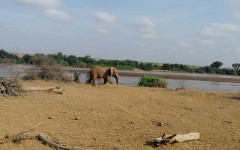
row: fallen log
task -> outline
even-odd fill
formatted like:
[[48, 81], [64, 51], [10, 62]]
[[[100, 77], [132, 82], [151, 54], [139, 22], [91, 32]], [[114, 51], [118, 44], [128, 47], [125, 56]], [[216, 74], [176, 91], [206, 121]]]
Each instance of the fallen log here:
[[60, 89], [60, 87], [55, 86], [53, 87], [36, 87], [24, 88], [24, 90], [29, 91], [50, 91], [56, 89]]
[[25, 91], [43, 91], [52, 92], [58, 94], [63, 94], [63, 89], [61, 87], [55, 86], [53, 87], [36, 87], [24, 88]]

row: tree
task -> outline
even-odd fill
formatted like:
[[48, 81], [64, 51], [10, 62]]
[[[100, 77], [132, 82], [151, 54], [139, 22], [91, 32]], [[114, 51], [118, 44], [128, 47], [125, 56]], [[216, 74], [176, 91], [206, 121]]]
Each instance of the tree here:
[[164, 63], [161, 68], [163, 70], [171, 70], [171, 68], [170, 64], [166, 63]]
[[67, 61], [70, 67], [71, 66], [77, 67], [79, 62], [78, 58], [77, 57], [73, 55], [69, 55], [67, 59]]
[[152, 63], [140, 63], [140, 69], [147, 71], [152, 70], [154, 69], [152, 68], [154, 68]]
[[92, 65], [97, 63], [95, 59], [91, 58], [91, 56], [89, 55], [85, 55], [87, 56], [83, 57], [83, 61], [89, 65]]
[[214, 69], [213, 68], [209, 66], [205, 66], [204, 68], [206, 73], [212, 74], [215, 73]]
[[233, 69], [234, 68], [238, 75], [240, 75], [240, 63], [235, 63], [233, 64], [232, 65]]
[[215, 71], [220, 68], [223, 64], [221, 61], [216, 61], [214, 62], [210, 65]]
[[44, 67], [50, 65], [52, 65], [54, 63], [52, 59], [50, 59], [47, 55], [36, 53], [38, 54], [35, 54], [32, 58], [32, 60], [33, 64], [39, 66]]
[[20, 64], [21, 61], [19, 57], [18, 56], [11, 53], [9, 53], [2, 49], [0, 49], [0, 62], [3, 63], [10, 63], [8, 62], [14, 63], [18, 63], [19, 62]]
[[199, 73], [205, 73], [205, 68], [204, 67], [200, 67], [194, 70], [196, 71], [194, 72]]
[[67, 59], [68, 57], [61, 52], [56, 53], [58, 54], [49, 54], [48, 57], [57, 63], [64, 66], [69, 66], [68, 61], [67, 63], [68, 60]]
[[33, 56], [31, 56], [27, 54], [28, 55], [24, 55], [23, 58], [24, 63], [33, 64]]

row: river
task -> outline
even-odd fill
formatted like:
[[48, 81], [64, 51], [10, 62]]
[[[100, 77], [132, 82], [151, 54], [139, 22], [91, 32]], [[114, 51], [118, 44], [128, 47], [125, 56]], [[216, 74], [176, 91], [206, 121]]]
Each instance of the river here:
[[[180, 79], [166, 79], [168, 82], [168, 88], [174, 89], [177, 88], [194, 89], [210, 91], [227, 91], [236, 92], [240, 91], [240, 83], [227, 82], [209, 81], [192, 80]], [[22, 76], [26, 73], [24, 72], [29, 69], [34, 67], [30, 65], [4, 65], [0, 64], [0, 77], [9, 77]], [[121, 75], [119, 79], [119, 83], [120, 85], [129, 86], [137, 86], [138, 82], [140, 78], [139, 76], [131, 76]], [[78, 70], [81, 74], [81, 81], [84, 82], [86, 81], [86, 69], [82, 70], [76, 69], [67, 69], [65, 68], [67, 74], [73, 75], [73, 70]], [[240, 77], [239, 76], [235, 76], [211, 75], [203, 74], [199, 76], [202, 76], [214, 78], [218, 78], [219, 76], [223, 78], [228, 78], [239, 79]], [[187, 75], [183, 73], [171, 73], [174, 75], [176, 74], [181, 75]], [[103, 83], [103, 80], [98, 80], [97, 83]], [[197, 75], [195, 74], [191, 74], [189, 75], [193, 77]], [[162, 72], [158, 74], [167, 74]], [[111, 79], [115, 82], [115, 78]], [[156, 74], [156, 72], [153, 73]]]
[[[166, 79], [168, 82], [168, 88], [174, 89], [178, 88], [193, 89], [199, 90], [214, 91], [229, 91], [236, 92], [240, 91], [240, 83], [222, 82], [201, 81], [195, 80], [188, 80], [170, 79]], [[139, 81], [140, 77], [133, 77], [121, 76], [119, 79], [119, 83], [120, 85], [129, 86], [137, 86]], [[84, 82], [86, 81], [86, 74], [81, 74], [81, 81]], [[101, 79], [96, 82], [102, 84], [103, 84], [103, 80]], [[115, 78], [112, 78], [112, 81], [115, 82]]]

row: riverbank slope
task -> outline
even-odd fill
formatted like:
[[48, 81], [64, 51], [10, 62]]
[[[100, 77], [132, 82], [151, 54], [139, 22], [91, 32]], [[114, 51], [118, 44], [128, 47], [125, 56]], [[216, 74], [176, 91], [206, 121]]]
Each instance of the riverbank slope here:
[[[64, 83], [48, 81], [22, 81], [24, 87], [40, 86], [44, 87], [51, 86], [61, 86], [64, 90], [64, 95], [53, 94], [46, 92], [29, 92], [20, 97], [0, 97], [0, 138], [2, 138], [7, 134], [11, 135], [27, 129], [42, 121], [42, 124], [34, 130], [33, 135], [41, 132], [51, 139], [60, 143], [75, 146], [76, 149], [93, 150], [113, 150], [115, 148], [120, 150], [124, 149], [143, 150], [152, 150], [153, 148], [144, 144], [147, 139], [160, 136], [164, 133], [169, 134], [180, 133], [200, 132], [201, 140], [162, 146], [156, 149], [161, 149], [172, 150], [179, 149], [183, 150], [202, 149], [218, 149], [220, 150], [231, 149], [235, 150], [240, 149], [240, 110], [240, 93], [214, 92], [209, 92], [185, 90], [175, 91], [167, 89], [151, 88], [128, 87], [113, 85], [98, 85], [94, 87], [84, 84]], [[19, 144], [14, 144], [10, 143], [0, 144], [0, 149], [17, 149], [19, 150], [32, 149], [50, 150], [51, 148], [35, 140], [26, 140]]]

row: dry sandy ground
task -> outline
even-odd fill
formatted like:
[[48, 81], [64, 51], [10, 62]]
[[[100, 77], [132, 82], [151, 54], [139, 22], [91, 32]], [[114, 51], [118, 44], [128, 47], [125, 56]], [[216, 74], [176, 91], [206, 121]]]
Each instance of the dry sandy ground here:
[[[64, 94], [62, 95], [43, 92], [29, 92], [20, 97], [7, 98], [5, 97], [0, 97], [0, 138], [2, 138], [7, 134], [11, 135], [27, 129], [42, 121], [42, 124], [33, 131], [33, 136], [41, 132], [51, 139], [60, 143], [75, 146], [76, 149], [85, 150], [135, 150], [170, 149], [193, 150], [191, 149], [208, 150], [224, 150], [228, 149], [235, 150], [240, 150], [240, 93], [207, 92], [199, 91], [174, 91], [166, 89], [148, 88], [128, 87], [112, 85], [100, 85], [93, 87], [89, 85], [70, 83], [66, 83], [39, 81], [25, 81], [21, 83], [26, 87], [39, 86], [51, 86], [58, 85], [65, 89]], [[199, 132], [201, 136], [201, 140], [163, 146], [156, 148], [145, 145], [146, 139], [160, 136], [164, 133], [168, 134], [179, 133], [189, 133], [192, 132]], [[47, 150], [51, 148], [35, 140], [25, 140], [19, 144], [5, 143], [0, 145], [0, 150]], [[161, 122], [162, 126], [158, 126], [157, 122]]]

